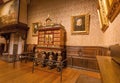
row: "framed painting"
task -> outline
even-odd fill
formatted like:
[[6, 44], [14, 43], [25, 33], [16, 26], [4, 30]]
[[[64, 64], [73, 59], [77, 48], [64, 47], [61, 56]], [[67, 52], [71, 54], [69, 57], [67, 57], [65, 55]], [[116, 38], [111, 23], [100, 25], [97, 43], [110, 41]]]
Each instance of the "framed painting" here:
[[120, 1], [118, 0], [108, 0], [109, 9], [108, 14], [107, 16], [111, 23], [112, 21], [113, 23], [113, 21], [118, 14], [119, 14], [120, 10]]
[[90, 15], [88, 14], [84, 14], [86, 15], [82, 15], [72, 16], [71, 19], [71, 25], [72, 23], [71, 27], [72, 25], [71, 30], [72, 34], [78, 34], [85, 35], [89, 34], [89, 27], [90, 19]]
[[[19, 19], [18, 21], [19, 17], [18, 19], [19, 15], [19, 2], [20, 4], [19, 0], [8, 0], [10, 1], [6, 0], [5, 1], [7, 2], [5, 3], [4, 4], [0, 6], [0, 28], [11, 24], [15, 24], [18, 23]], [[0, 0], [0, 1], [1, 1], [2, 0]]]
[[39, 23], [37, 22], [35, 23], [33, 23], [32, 26], [32, 34], [33, 36], [37, 36], [38, 34], [38, 29], [39, 25], [38, 27]]
[[100, 26], [101, 29], [104, 33], [106, 31], [109, 25], [109, 21], [107, 17], [108, 11], [108, 1], [106, 0], [99, 0], [98, 11], [97, 9], [99, 18]]

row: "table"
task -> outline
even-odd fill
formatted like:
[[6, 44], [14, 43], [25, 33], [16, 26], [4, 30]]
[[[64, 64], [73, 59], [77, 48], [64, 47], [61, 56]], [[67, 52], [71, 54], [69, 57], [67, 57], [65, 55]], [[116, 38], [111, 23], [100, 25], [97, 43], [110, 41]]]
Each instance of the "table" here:
[[107, 56], [97, 56], [97, 59], [100, 70], [101, 75], [103, 83], [120, 83], [120, 64], [116, 63], [112, 58], [113, 57]]

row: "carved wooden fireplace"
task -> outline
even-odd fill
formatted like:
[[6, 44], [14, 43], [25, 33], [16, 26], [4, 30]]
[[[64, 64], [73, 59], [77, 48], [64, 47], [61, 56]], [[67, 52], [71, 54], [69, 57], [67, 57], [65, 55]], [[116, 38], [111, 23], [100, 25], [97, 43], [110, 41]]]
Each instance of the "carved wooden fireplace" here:
[[0, 6], [0, 36], [4, 37], [5, 39], [5, 47], [4, 51], [12, 55], [13, 54], [20, 54], [24, 51], [24, 47], [26, 43], [27, 33], [28, 29], [29, 29], [27, 25], [27, 0], [8, 0], [8, 1], [1, 5]]
[[6, 49], [4, 49], [4, 51], [10, 54], [20, 54], [24, 51], [24, 47], [26, 43], [27, 32], [29, 28], [28, 29], [27, 25], [23, 24], [13, 24], [11, 25], [10, 25], [0, 28], [0, 35], [4, 37], [6, 41], [5, 46], [6, 44]]

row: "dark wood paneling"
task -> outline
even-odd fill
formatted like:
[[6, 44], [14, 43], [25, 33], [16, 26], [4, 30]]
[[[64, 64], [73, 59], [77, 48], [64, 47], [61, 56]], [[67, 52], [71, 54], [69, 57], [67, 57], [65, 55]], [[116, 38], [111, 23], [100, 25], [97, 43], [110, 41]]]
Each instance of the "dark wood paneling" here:
[[118, 63], [120, 64], [120, 45], [118, 44], [110, 46], [110, 55], [112, 58], [114, 60]]
[[108, 48], [96, 46], [67, 46], [67, 50], [66, 48], [67, 52], [67, 62], [68, 66], [72, 67], [85, 69], [89, 70], [98, 71], [99, 70], [96, 58], [96, 56], [101, 56], [108, 55]]
[[101, 55], [104, 56], [110, 56], [110, 52], [109, 47], [101, 47], [101, 51], [100, 49], [101, 53]]
[[88, 56], [94, 57], [95, 54], [95, 56], [98, 55], [103, 55], [107, 54], [108, 48], [96, 46], [67, 46], [67, 55], [68, 55], [72, 56], [70, 55], [78, 56], [87, 56], [90, 57]]
[[91, 69], [99, 70], [97, 61], [95, 60], [97, 59], [92, 59], [94, 60], [88, 60], [88, 68]]
[[67, 65], [72, 67], [72, 57], [71, 56], [67, 56]]
[[4, 51], [5, 44], [1, 43], [0, 44], [0, 54], [1, 56]]

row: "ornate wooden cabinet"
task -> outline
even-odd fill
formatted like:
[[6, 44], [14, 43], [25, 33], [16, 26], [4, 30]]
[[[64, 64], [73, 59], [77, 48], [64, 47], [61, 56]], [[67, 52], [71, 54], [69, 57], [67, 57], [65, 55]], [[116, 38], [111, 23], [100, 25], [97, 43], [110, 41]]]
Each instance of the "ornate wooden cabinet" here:
[[[65, 30], [63, 26], [54, 26], [50, 27], [40, 27], [39, 31], [38, 32], [38, 40], [37, 51], [40, 53], [44, 53], [39, 55], [39, 57], [43, 58], [42, 57], [43, 54], [43, 57], [45, 53], [46, 55], [46, 59], [48, 59], [48, 61], [51, 60], [51, 56], [49, 55], [53, 55], [52, 58], [52, 60], [56, 61], [60, 60], [62, 61], [66, 59], [65, 50]], [[59, 55], [61, 56], [63, 57], [59, 57]]]
[[39, 51], [55, 51], [53, 52], [64, 51], [65, 49], [65, 31], [63, 27], [61, 26], [57, 27], [49, 27], [51, 28], [44, 27], [40, 28], [38, 34], [38, 46], [37, 46]]

